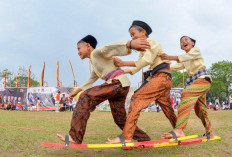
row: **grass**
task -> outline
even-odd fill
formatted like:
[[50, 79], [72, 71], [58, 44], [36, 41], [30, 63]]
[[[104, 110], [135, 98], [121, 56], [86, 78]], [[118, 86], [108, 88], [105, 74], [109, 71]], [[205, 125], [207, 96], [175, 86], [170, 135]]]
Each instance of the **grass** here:
[[[152, 148], [148, 149], [137, 149], [126, 151], [120, 148], [96, 149], [74, 149], [60, 148], [42, 147], [41, 142], [50, 142], [61, 143], [56, 137], [56, 133], [67, 134], [70, 128], [70, 122], [72, 114], [71, 112], [60, 113], [50, 112], [32, 112], [8, 111], [0, 110], [0, 156], [185, 156], [224, 156], [222, 157], [232, 156], [232, 111], [213, 111], [209, 110], [209, 114], [212, 124], [212, 129], [216, 135], [221, 136], [222, 140], [220, 141], [214, 141], [207, 143], [196, 144], [176, 147]], [[93, 112], [90, 117], [83, 143], [105, 143], [106, 139], [115, 137], [121, 133], [120, 129], [114, 124], [111, 113], [109, 112]], [[162, 112], [158, 113], [154, 112], [148, 112], [144, 113], [141, 113], [139, 120], [138, 126], [149, 134], [152, 139], [159, 139], [161, 134], [166, 131], [170, 131], [172, 128]], [[186, 135], [197, 134], [200, 136], [204, 133], [204, 129], [200, 121], [192, 111], [186, 131]]]

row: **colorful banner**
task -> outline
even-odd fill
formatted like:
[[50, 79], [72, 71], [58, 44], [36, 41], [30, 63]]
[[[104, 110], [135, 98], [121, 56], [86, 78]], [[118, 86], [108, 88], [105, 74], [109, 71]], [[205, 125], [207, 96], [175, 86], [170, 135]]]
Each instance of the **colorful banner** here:
[[[75, 107], [76, 103], [77, 100], [71, 100], [69, 97], [69, 93], [73, 91], [73, 88], [59, 87], [33, 87], [29, 88], [0, 88], [0, 93], [2, 96], [2, 102], [0, 102], [0, 108], [4, 108], [6, 109], [9, 105], [13, 106], [14, 109], [21, 110], [25, 110], [26, 106], [31, 106], [32, 110], [36, 110], [36, 106], [38, 102], [39, 99], [40, 103], [40, 110], [53, 110], [53, 111], [61, 108], [62, 107], [66, 106], [65, 110], [69, 109], [71, 107]], [[170, 99], [174, 109], [177, 110], [181, 99], [181, 93], [183, 90], [183, 88], [172, 88], [170, 92]], [[141, 111], [148, 112], [157, 111], [161, 111], [160, 105], [155, 102], [153, 102]], [[110, 111], [110, 106], [108, 100], [103, 102], [96, 107], [96, 110], [105, 111]], [[131, 88], [127, 96], [127, 98], [125, 104], [125, 109], [128, 111], [130, 104], [131, 98], [136, 88]]]
[[77, 87], [77, 83], [75, 79], [75, 76], [72, 65], [70, 59], [69, 62], [72, 73], [74, 81], [74, 87]]
[[18, 109], [22, 110], [24, 104], [25, 106], [26, 102], [26, 98], [27, 88], [2, 88], [1, 90], [0, 88], [0, 93], [2, 96], [2, 102], [0, 102], [0, 108], [5, 108], [6, 110], [9, 106], [13, 109], [20, 108]]
[[69, 93], [73, 91], [73, 88], [57, 87], [32, 87], [30, 88], [0, 88], [0, 92], [2, 99], [0, 103], [0, 108], [5, 109], [11, 109], [16, 110], [14, 109], [21, 110], [27, 110], [28, 107], [31, 107], [31, 110], [36, 110], [36, 106], [38, 102], [39, 99], [40, 103], [40, 110], [56, 110], [60, 103], [68, 108], [71, 106], [75, 106], [76, 105], [76, 101], [70, 100], [69, 97]]

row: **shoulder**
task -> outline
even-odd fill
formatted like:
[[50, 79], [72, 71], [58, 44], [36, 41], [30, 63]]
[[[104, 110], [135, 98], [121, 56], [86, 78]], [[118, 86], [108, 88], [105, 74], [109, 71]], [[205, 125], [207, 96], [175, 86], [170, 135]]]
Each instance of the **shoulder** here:
[[149, 44], [154, 45], [159, 44], [160, 45], [157, 41], [151, 38], [147, 38], [147, 42], [148, 40]]
[[91, 52], [90, 57], [94, 57], [99, 55], [101, 51], [101, 48], [97, 48], [95, 49]]
[[190, 53], [194, 53], [192, 52], [196, 53], [200, 53], [200, 49], [197, 47], [193, 47], [190, 51]]

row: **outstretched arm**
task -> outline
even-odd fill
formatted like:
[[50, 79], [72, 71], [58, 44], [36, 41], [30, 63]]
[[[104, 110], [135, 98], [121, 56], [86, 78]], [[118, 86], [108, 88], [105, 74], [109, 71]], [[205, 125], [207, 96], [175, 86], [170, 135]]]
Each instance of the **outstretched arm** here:
[[93, 72], [92, 70], [91, 75], [88, 81], [83, 85], [77, 89], [76, 89], [69, 94], [69, 97], [72, 98], [76, 96], [77, 94], [83, 90], [85, 90], [91, 87], [93, 84], [98, 78], [98, 77], [94, 71]]
[[136, 66], [134, 61], [123, 61], [119, 58], [118, 57], [114, 57], [114, 62], [115, 66], [120, 67], [124, 66], [128, 66], [135, 67]]
[[179, 62], [179, 60], [178, 56], [170, 56], [165, 53], [160, 54], [158, 55], [160, 56], [162, 60], [171, 60]]
[[150, 44], [148, 43], [146, 39], [139, 38], [141, 39], [137, 39], [126, 42], [118, 42], [107, 45], [101, 48], [95, 49], [95, 55], [98, 54], [99, 54], [106, 58], [110, 58], [116, 56], [122, 56], [129, 55], [131, 53], [131, 49], [134, 49], [139, 51], [143, 51], [150, 48]]

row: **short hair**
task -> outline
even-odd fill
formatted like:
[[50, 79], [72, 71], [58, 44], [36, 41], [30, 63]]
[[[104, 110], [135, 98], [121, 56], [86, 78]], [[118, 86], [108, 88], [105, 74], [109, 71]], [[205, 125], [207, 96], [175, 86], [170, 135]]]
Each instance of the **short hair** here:
[[85, 41], [81, 40], [77, 42], [77, 45], [81, 43], [87, 43]]
[[[95, 37], [91, 35], [88, 35], [86, 36], [79, 41], [85, 41], [83, 42], [89, 43], [95, 50], [97, 43], [97, 41]], [[78, 41], [78, 43], [79, 43], [79, 42]]]
[[140, 32], [143, 30], [145, 30], [146, 34], [145, 33], [146, 37], [149, 37], [146, 31], [146, 30], [141, 27], [136, 25], [132, 25], [129, 29], [129, 32], [132, 27], [136, 29]]

